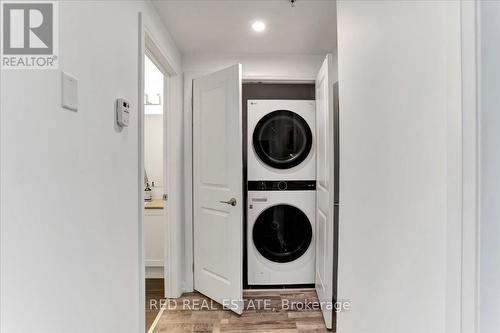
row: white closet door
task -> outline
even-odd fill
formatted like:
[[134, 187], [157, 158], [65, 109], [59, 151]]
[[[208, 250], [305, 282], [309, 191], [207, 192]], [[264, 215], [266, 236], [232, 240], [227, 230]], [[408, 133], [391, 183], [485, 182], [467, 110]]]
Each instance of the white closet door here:
[[193, 85], [193, 162], [194, 256], [194, 288], [201, 293], [222, 304], [240, 315], [243, 309], [242, 284], [243, 229], [242, 192], [242, 151], [241, 66], [239, 64], [194, 80]]
[[[317, 134], [316, 147], [317, 160], [316, 167], [317, 180], [316, 219], [316, 263], [315, 286], [320, 302], [330, 304], [334, 301], [334, 247], [336, 247], [334, 235], [334, 229], [335, 185], [335, 167], [334, 148], [336, 136], [334, 122], [334, 84], [331, 72], [332, 66], [332, 57], [329, 53], [324, 61], [316, 79], [316, 130]], [[333, 327], [333, 312], [330, 306], [323, 306], [322, 310], [325, 323], [328, 329]]]

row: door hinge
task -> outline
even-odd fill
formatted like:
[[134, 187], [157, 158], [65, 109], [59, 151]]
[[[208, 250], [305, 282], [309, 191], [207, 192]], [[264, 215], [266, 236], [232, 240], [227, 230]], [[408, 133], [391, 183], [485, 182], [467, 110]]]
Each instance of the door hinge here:
[[163, 194], [162, 197], [163, 201], [167, 201], [168, 199], [168, 194]]

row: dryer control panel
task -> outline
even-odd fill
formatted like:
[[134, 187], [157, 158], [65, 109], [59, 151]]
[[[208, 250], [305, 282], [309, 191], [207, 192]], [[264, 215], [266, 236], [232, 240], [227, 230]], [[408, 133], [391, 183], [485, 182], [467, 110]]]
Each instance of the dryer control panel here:
[[248, 190], [251, 191], [299, 191], [316, 190], [316, 181], [291, 181], [248, 181]]

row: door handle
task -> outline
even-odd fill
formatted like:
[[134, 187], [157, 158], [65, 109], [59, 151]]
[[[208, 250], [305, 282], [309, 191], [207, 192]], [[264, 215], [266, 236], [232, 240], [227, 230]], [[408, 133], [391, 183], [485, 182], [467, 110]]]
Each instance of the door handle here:
[[220, 201], [220, 203], [223, 203], [228, 204], [232, 206], [236, 206], [237, 204], [237, 200], [234, 198], [229, 199], [231, 200], [225, 201]]

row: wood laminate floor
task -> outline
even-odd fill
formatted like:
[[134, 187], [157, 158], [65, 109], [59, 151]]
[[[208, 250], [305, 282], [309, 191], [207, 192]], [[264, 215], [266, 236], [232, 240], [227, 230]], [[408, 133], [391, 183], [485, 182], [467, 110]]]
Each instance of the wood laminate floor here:
[[[320, 310], [308, 309], [286, 309], [282, 306], [294, 302], [299, 302], [295, 304], [304, 304], [305, 300], [312, 302], [317, 301], [315, 290], [290, 290], [282, 289], [276, 290], [245, 291], [244, 296], [246, 305], [246, 309], [240, 317], [231, 311], [223, 310], [221, 306], [212, 302], [206, 297], [196, 292], [184, 294], [181, 298], [171, 301], [170, 308], [166, 308], [159, 320], [154, 330], [155, 333], [188, 333], [197, 332], [216, 333], [220, 332], [235, 333], [320, 333], [332, 332], [326, 329]], [[265, 299], [270, 300], [264, 304]]]
[[146, 292], [145, 297], [146, 302], [145, 307], [145, 323], [146, 321], [145, 333], [150, 328], [160, 310], [154, 306], [150, 308], [151, 300], [155, 300], [159, 303], [161, 299], [164, 299], [164, 279], [152, 279], [148, 278], [145, 282], [145, 288]]

